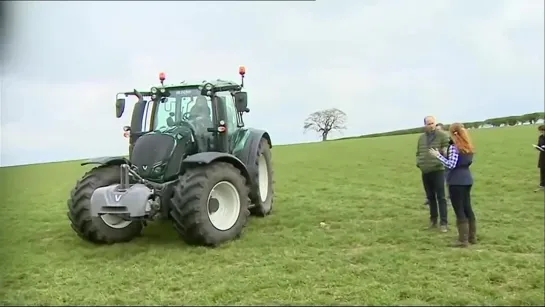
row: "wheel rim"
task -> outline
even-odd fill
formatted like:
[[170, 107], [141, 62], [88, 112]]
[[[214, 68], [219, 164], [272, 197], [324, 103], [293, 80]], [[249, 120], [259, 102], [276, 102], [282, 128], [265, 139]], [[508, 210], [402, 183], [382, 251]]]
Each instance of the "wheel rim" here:
[[259, 158], [258, 162], [259, 190], [260, 197], [262, 202], [266, 202], [268, 195], [268, 186], [269, 182], [268, 173], [268, 169], [266, 159], [264, 155], [262, 154]]
[[224, 231], [229, 229], [234, 226], [238, 219], [240, 211], [240, 196], [235, 186], [229, 182], [225, 181], [220, 181], [212, 189], [208, 197], [207, 203], [208, 209], [208, 217], [212, 224], [216, 229]]
[[120, 229], [124, 228], [131, 224], [133, 222], [124, 219], [119, 216], [110, 214], [104, 214], [100, 216], [103, 222], [111, 228]]

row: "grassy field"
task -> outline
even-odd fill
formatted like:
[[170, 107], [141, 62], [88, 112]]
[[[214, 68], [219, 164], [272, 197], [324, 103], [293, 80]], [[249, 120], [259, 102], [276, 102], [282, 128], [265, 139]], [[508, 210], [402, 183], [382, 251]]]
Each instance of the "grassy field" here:
[[[478, 152], [473, 168], [476, 181], [473, 199], [479, 225], [480, 243], [468, 249], [449, 248], [455, 237], [454, 227], [446, 234], [425, 230], [428, 220], [419, 173], [414, 164], [416, 135], [400, 136], [277, 147], [273, 148], [277, 183], [275, 214], [265, 219], [252, 218], [241, 239], [216, 249], [197, 248], [184, 245], [168, 222], [151, 224], [143, 236], [130, 243], [111, 246], [95, 246], [79, 239], [71, 230], [66, 215], [66, 200], [70, 190], [86, 169], [73, 162], [4, 168], [0, 169], [2, 204], [0, 243], [0, 300], [1, 304], [82, 305], [219, 305], [293, 304], [440, 305], [544, 305], [544, 194], [532, 192], [538, 183], [537, 153], [530, 145], [538, 139], [535, 127], [481, 129], [472, 133]], [[449, 207], [449, 219], [454, 226], [454, 215]]]

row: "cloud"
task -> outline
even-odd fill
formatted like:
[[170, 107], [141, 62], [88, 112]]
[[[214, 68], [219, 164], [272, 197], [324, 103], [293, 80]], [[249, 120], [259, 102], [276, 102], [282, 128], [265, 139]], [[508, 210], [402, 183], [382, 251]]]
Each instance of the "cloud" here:
[[109, 102], [114, 101], [115, 88], [103, 83], [93, 83], [89, 82], [73, 83], [69, 85], [61, 84], [36, 83], [28, 81], [4, 80], [4, 87], [11, 98], [8, 103], [2, 105], [2, 161], [6, 152], [17, 153], [26, 159], [30, 158], [36, 161], [41, 161], [44, 153], [52, 152], [64, 159], [92, 156], [99, 156], [104, 152], [116, 153], [120, 154], [126, 151], [126, 142], [119, 127], [119, 123], [114, 116], [115, 109], [112, 103], [102, 103], [107, 96]]
[[420, 125], [423, 116], [434, 113], [440, 121], [469, 120], [543, 110], [544, 58], [543, 1], [522, 0], [514, 1], [422, 0], [355, 1], [329, 2], [224, 2], [210, 7], [197, 2], [18, 2], [14, 18], [12, 39], [3, 75], [1, 126], [2, 140], [1, 165], [125, 153], [127, 145], [120, 128], [129, 123], [130, 109], [120, 121], [113, 116], [115, 92], [147, 87], [156, 82], [158, 72], [166, 71], [168, 80], [174, 81], [219, 78], [238, 80], [237, 67], [244, 63], [248, 71], [246, 80], [251, 111], [245, 118], [248, 125], [270, 130], [275, 144], [318, 140], [317, 136], [302, 132], [302, 123], [308, 114], [320, 109], [336, 107], [348, 113], [348, 129], [343, 135], [356, 135]]

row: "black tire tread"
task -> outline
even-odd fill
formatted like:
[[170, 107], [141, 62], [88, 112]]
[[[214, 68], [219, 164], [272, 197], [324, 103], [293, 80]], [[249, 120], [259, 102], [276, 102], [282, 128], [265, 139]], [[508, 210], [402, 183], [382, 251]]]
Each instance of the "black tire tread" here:
[[[191, 245], [217, 246], [226, 241], [225, 239], [220, 239], [217, 235], [218, 230], [210, 231], [210, 227], [203, 227], [202, 222], [203, 210], [208, 210], [201, 203], [201, 198], [208, 194], [205, 190], [209, 188], [211, 179], [216, 174], [221, 174], [227, 172], [232, 172], [236, 174], [239, 181], [237, 185], [244, 189], [240, 196], [242, 201], [241, 216], [242, 221], [238, 221], [243, 223], [233, 239], [240, 237], [242, 230], [246, 225], [248, 217], [250, 213], [248, 209], [250, 201], [248, 196], [249, 192], [246, 182], [239, 169], [229, 163], [223, 162], [217, 162], [208, 165], [188, 169], [184, 174], [180, 176], [179, 182], [174, 187], [174, 191], [172, 200], [171, 215], [174, 227], [185, 242]], [[242, 198], [246, 195], [246, 199]]]
[[269, 178], [272, 178], [271, 185], [270, 184], [271, 190], [269, 191], [270, 197], [270, 206], [268, 210], [261, 201], [259, 193], [259, 174], [257, 171], [254, 175], [253, 182], [255, 183], [254, 187], [255, 191], [253, 194], [255, 195], [253, 200], [254, 204], [250, 209], [251, 214], [258, 217], [265, 217], [271, 213], [273, 209], [274, 202], [275, 184], [274, 169], [272, 159], [272, 152], [269, 145], [268, 140], [262, 137], [260, 144], [256, 153], [255, 168], [258, 169], [259, 165], [259, 158], [261, 154], [264, 154], [270, 165], [269, 172]]
[[110, 166], [102, 166], [96, 167], [85, 173], [81, 179], [77, 181], [75, 188], [71, 192], [67, 204], [68, 210], [67, 214], [72, 228], [78, 236], [85, 240], [95, 243], [111, 244], [121, 242], [125, 242], [129, 241], [139, 234], [140, 234], [143, 227], [141, 223], [134, 222], [129, 226], [131, 235], [122, 237], [116, 236], [111, 236], [110, 233], [103, 231], [94, 223], [90, 213], [90, 202], [91, 196], [95, 189], [119, 182], [119, 166], [114, 165]]

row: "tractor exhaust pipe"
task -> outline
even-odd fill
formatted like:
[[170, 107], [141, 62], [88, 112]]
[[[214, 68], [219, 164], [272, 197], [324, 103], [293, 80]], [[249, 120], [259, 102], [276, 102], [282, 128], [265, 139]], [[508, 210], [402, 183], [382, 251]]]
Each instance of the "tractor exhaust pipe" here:
[[121, 178], [119, 187], [119, 191], [125, 191], [130, 188], [130, 187], [129, 166], [126, 164], [122, 164], [120, 170], [120, 174], [121, 174], [120, 178]]

